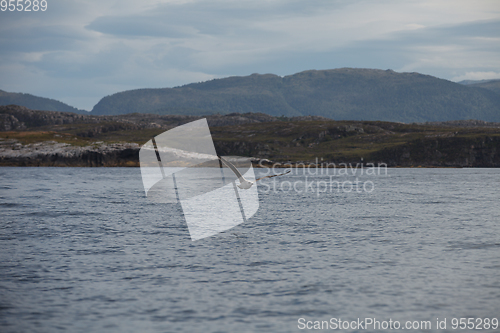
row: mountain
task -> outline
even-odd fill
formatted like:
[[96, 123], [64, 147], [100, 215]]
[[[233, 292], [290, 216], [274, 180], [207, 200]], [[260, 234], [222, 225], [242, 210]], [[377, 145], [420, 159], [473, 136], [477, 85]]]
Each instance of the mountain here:
[[487, 89], [495, 92], [500, 95], [500, 79], [495, 79], [497, 80], [476, 80], [478, 81], [472, 80], [466, 80], [458, 82], [458, 83], [469, 86]]
[[71, 112], [81, 114], [89, 114], [89, 112], [75, 108], [59, 101], [52, 99], [35, 96], [30, 94], [20, 93], [15, 93], [7, 92], [0, 90], [0, 105], [17, 105], [26, 107], [31, 109], [40, 110], [52, 111]]
[[473, 119], [488, 121], [500, 121], [500, 96], [492, 91], [460, 84], [430, 76], [417, 73], [399, 73], [389, 70], [343, 68], [331, 70], [311, 70], [284, 77], [271, 74], [224, 78], [172, 88], [154, 89], [141, 89], [121, 92], [103, 98], [93, 108], [92, 115], [113, 115], [137, 112], [144, 113], [193, 115], [259, 112], [275, 116], [292, 116], [315, 115], [338, 120], [377, 120], [405, 122], [446, 121], [450, 120]]

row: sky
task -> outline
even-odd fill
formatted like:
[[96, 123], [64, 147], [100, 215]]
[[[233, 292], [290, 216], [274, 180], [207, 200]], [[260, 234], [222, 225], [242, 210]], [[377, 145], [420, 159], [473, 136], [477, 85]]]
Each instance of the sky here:
[[344, 67], [390, 69], [399, 72], [418, 72], [453, 81], [492, 79], [500, 79], [500, 0], [299, 0], [208, 0], [98, 0], [46, 0], [46, 11], [0, 11], [0, 89], [9, 92], [21, 92], [56, 99], [80, 109], [90, 110], [103, 97], [120, 91], [143, 88], [167, 88], [224, 77], [271, 73], [284, 76], [311, 69], [331, 69]]

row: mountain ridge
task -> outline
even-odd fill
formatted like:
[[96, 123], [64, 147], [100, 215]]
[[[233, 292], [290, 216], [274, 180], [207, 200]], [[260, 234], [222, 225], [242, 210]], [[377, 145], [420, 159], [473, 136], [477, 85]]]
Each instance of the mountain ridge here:
[[414, 72], [399, 73], [391, 70], [356, 68], [340, 68], [324, 70], [308, 70], [285, 76], [255, 73], [247, 76], [235, 76], [188, 84], [171, 88], [144, 88], [124, 91], [103, 97], [90, 112], [78, 109], [56, 100], [20, 93], [10, 93], [0, 90], [0, 105], [15, 104], [39, 110], [71, 112], [88, 115], [116, 115], [134, 113], [150, 113], [162, 115], [179, 115], [200, 116], [214, 114], [245, 113], [263, 113], [277, 117], [319, 116], [339, 120], [371, 120], [392, 121], [408, 123], [417, 122], [434, 122], [473, 119], [485, 121], [500, 121], [500, 80], [462, 81], [457, 83], [427, 75]]
[[135, 112], [163, 114], [198, 114], [262, 112], [274, 116], [292, 116], [315, 115], [338, 120], [376, 120], [410, 122], [439, 121], [469, 119], [473, 118], [488, 121], [500, 121], [500, 95], [492, 91], [478, 87], [472, 87], [427, 75], [416, 73], [399, 73], [389, 70], [349, 68], [326, 70], [309, 70], [282, 77], [272, 74], [254, 74], [247, 76], [236, 76], [218, 79], [171, 88], [141, 89], [126, 91], [104, 97], [94, 107], [91, 113], [97, 115], [109, 115]]
[[88, 111], [78, 109], [67, 104], [54, 99], [36, 96], [31, 94], [23, 93], [19, 93], [7, 92], [0, 89], [0, 106], [13, 105], [17, 105], [26, 107], [32, 109], [50, 111], [70, 112], [80, 114], [89, 114]]

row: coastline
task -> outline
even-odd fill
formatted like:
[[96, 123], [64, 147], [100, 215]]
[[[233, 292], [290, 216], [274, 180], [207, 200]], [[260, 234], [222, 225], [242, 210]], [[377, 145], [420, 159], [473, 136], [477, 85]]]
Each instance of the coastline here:
[[[230, 114], [206, 116], [215, 149], [221, 156], [246, 156], [252, 158], [255, 167], [264, 167], [325, 168], [331, 164], [338, 168], [369, 164], [405, 168], [500, 168], [500, 124], [471, 120], [465, 120], [423, 124], [411, 124], [377, 121], [339, 121], [315, 117], [300, 117], [283, 119], [261, 114]], [[0, 108], [0, 166], [83, 167], [139, 167], [139, 151], [142, 144], [159, 134], [200, 117], [135, 114], [116, 116], [100, 116], [82, 115], [60, 112], [38, 111], [13, 105]]]
[[[349, 158], [339, 158], [327, 160], [320, 157], [310, 161], [270, 160], [267, 156], [251, 158], [254, 168], [320, 168], [341, 168], [357, 169], [378, 167], [401, 168], [500, 168], [500, 157], [497, 152], [497, 144], [487, 146], [483, 140], [483, 144], [470, 145], [466, 144], [458, 148], [452, 145], [453, 151], [430, 149], [425, 145], [409, 147], [403, 146], [385, 150], [374, 156]], [[140, 145], [136, 143], [110, 143], [96, 142], [82, 146], [52, 141], [36, 142], [22, 145], [18, 140], [0, 140], [0, 166], [11, 167], [140, 167], [139, 158]], [[224, 154], [222, 156], [237, 155], [238, 151], [232, 151], [231, 154]], [[496, 138], [495, 143], [500, 143], [500, 139]]]
[[[318, 157], [311, 161], [271, 160], [266, 156], [262, 157], [258, 156], [251, 157], [254, 168], [320, 168], [344, 168], [355, 169], [379, 167], [398, 168], [500, 168], [500, 158], [497, 148], [500, 144], [500, 138], [494, 137], [479, 142], [467, 142], [458, 146], [454, 145], [448, 145], [452, 149], [448, 149], [442, 145], [441, 151], [425, 144], [408, 146], [404, 145], [382, 151], [366, 158], [362, 157], [346, 158], [341, 157], [328, 160]], [[2, 139], [0, 143], [0, 166], [11, 167], [140, 167], [139, 158], [140, 145], [136, 143], [113, 143], [95, 142], [82, 146], [56, 141], [46, 141], [23, 144], [14, 139]], [[225, 156], [238, 155], [238, 150], [221, 155]]]
[[[140, 167], [139, 156], [140, 147], [136, 144], [118, 144], [83, 147], [73, 147], [62, 144], [52, 143], [53, 150], [39, 149], [32, 147], [25, 149], [0, 149], [0, 167], [115, 167]], [[482, 165], [478, 163], [459, 165], [455, 163], [445, 163], [438, 165], [429, 163], [403, 164], [386, 163], [381, 161], [334, 161], [318, 163], [306, 161], [285, 162], [254, 158], [251, 165], [255, 168], [330, 169], [352, 169], [397, 168], [500, 168], [500, 164], [490, 165]]]

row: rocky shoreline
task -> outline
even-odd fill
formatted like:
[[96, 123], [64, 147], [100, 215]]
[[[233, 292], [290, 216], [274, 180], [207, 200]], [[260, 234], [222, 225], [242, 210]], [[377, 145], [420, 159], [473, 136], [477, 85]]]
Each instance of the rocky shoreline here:
[[[252, 158], [255, 167], [326, 167], [331, 166], [339, 167], [358, 164], [367, 166], [371, 163], [378, 165], [382, 164], [388, 167], [453, 167], [457, 168], [470, 167], [488, 167], [493, 168], [500, 167], [500, 156], [496, 147], [500, 147], [500, 138], [485, 137], [484, 140], [476, 140], [469, 142], [460, 142], [451, 138], [398, 147], [381, 151], [370, 159], [358, 160], [314, 161], [287, 161], [275, 162], [262, 158]], [[59, 143], [55, 141], [38, 142], [24, 145], [14, 139], [2, 139], [0, 143], [0, 166], [49, 167], [140, 167], [139, 154], [140, 146], [136, 143], [120, 143], [108, 144], [100, 142], [95, 142], [86, 146], [75, 146], [65, 143]], [[457, 146], [462, 147], [457, 154], [456, 148]]]
[[[217, 153], [226, 156], [251, 156], [255, 166], [265, 165], [298, 166], [304, 165], [314, 167], [316, 160], [338, 166], [345, 164], [384, 164], [390, 167], [500, 167], [500, 124], [475, 120], [466, 120], [421, 124], [410, 124], [373, 121], [337, 121], [320, 117], [274, 117], [262, 114], [236, 114], [206, 116]], [[141, 145], [162, 132], [202, 117], [191, 116], [131, 114], [119, 116], [96, 116], [59, 112], [30, 110], [19, 105], [0, 106], [0, 166], [135, 167], [139, 167], [139, 152]]]
[[66, 143], [58, 143], [54, 141], [49, 141], [23, 145], [15, 140], [2, 140], [0, 143], [0, 166], [32, 166], [39, 167], [43, 166], [58, 167], [139, 167], [139, 154], [140, 146], [135, 143], [112, 144], [96, 143], [83, 147], [73, 146]]

